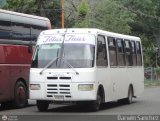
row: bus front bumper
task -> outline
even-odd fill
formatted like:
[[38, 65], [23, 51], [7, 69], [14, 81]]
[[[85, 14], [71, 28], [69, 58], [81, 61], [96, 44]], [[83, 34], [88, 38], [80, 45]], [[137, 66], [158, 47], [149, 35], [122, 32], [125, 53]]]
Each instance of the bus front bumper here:
[[94, 83], [69, 83], [71, 84], [65, 83], [58, 84], [48, 83], [31, 83], [30, 86], [30, 95], [29, 93], [30, 99], [36, 100], [40, 100], [57, 101], [87, 101], [96, 100], [97, 92], [97, 88]]

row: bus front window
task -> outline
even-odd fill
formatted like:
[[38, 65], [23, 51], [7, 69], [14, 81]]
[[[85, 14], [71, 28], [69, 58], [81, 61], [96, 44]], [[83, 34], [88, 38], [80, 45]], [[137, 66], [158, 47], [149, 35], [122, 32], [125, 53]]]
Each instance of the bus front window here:
[[[59, 57], [60, 52], [59, 52], [61, 48], [61, 44], [46, 44], [42, 45], [39, 45], [35, 48], [35, 52], [33, 57], [31, 67], [34, 68], [44, 68], [50, 61]], [[56, 67], [57, 65], [57, 63], [56, 63], [52, 65], [52, 67]]]
[[[94, 66], [94, 52], [95, 48], [94, 45], [84, 44], [75, 43], [77, 44], [70, 44], [68, 43], [64, 45], [64, 59], [70, 63], [74, 68], [89, 68]], [[65, 64], [64, 66], [66, 66]]]
[[[94, 66], [94, 57], [95, 45], [76, 43], [63, 43], [64, 45], [62, 50], [61, 46], [62, 48], [61, 44], [48, 44], [40, 45], [36, 47], [35, 53], [33, 57], [32, 64], [32, 68], [44, 68], [50, 61], [54, 59], [61, 58], [62, 62], [60, 66], [59, 65], [60, 60], [58, 60], [50, 66], [47, 68], [68, 68], [64, 61], [65, 61], [71, 65], [75, 68], [90, 68]], [[63, 57], [60, 57], [60, 51], [62, 51], [63, 55], [61, 55]]]

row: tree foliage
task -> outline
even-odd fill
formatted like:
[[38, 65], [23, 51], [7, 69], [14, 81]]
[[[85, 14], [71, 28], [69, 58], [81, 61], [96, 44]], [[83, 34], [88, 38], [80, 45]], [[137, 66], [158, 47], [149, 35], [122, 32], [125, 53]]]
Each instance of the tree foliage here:
[[129, 23], [133, 22], [134, 14], [127, 11], [118, 7], [114, 0], [101, 0], [101, 2], [99, 1], [96, 2], [91, 14], [92, 15], [91, 24], [90, 26], [93, 27], [99, 28], [110, 31], [121, 33], [129, 34], [131, 31], [131, 26], [130, 28]]
[[4, 6], [6, 4], [6, 0], [0, 0], [0, 8]]
[[87, 16], [88, 10], [89, 8], [86, 0], [82, 0], [82, 1], [78, 7], [78, 16], [82, 18], [85, 18]]
[[89, 7], [87, 1], [88, 0], [82, 0], [79, 5], [77, 9], [77, 21], [74, 26], [75, 27], [88, 27], [88, 24], [87, 15], [89, 11]]

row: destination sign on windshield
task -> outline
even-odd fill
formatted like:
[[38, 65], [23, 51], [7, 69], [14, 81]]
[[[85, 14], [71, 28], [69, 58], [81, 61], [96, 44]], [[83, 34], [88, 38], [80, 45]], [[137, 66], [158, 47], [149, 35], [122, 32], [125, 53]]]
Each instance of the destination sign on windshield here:
[[37, 45], [38, 44], [42, 44], [57, 43], [62, 43], [64, 40], [64, 43], [82, 43], [91, 44], [95, 45], [95, 36], [86, 34], [65, 34], [65, 36], [61, 35], [44, 35], [39, 37]]

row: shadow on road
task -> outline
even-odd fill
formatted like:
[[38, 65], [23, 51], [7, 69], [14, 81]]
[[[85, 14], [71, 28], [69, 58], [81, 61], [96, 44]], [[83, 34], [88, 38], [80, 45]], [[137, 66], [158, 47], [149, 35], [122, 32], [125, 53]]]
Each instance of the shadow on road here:
[[[79, 105], [71, 105], [67, 106], [59, 107], [55, 108], [51, 108], [46, 111], [46, 113], [52, 112], [50, 113], [55, 112], [60, 113], [58, 112], [64, 113], [68, 113], [66, 112], [70, 113], [72, 112], [73, 113], [83, 113], [88, 112], [86, 113], [92, 112], [89, 108], [89, 106], [88, 108], [85, 104], [85, 106]], [[115, 108], [127, 105], [125, 104], [124, 104], [116, 102], [109, 102], [107, 103], [106, 103], [102, 105], [101, 106], [100, 110], [98, 111], [101, 111]], [[133, 102], [131, 105], [135, 103], [137, 102]], [[53, 106], [54, 107], [54, 103]]]
[[[0, 111], [3, 111], [12, 110], [19, 109], [15, 107], [11, 104], [8, 104], [3, 106], [0, 104]], [[24, 107], [24, 108], [28, 108], [34, 106], [36, 105], [34, 105], [29, 104]], [[18, 108], [21, 109], [22, 109], [22, 108]]]

